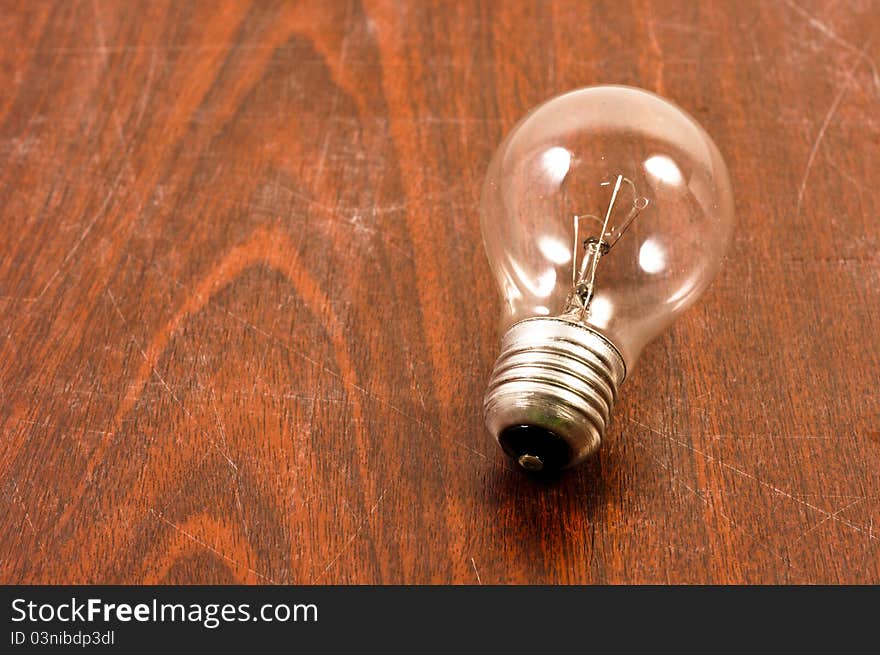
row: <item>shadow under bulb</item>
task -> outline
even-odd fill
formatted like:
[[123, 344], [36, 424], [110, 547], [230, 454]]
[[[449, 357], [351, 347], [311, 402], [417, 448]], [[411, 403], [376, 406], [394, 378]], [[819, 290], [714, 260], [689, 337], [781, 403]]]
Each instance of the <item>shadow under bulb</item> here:
[[733, 232], [734, 208], [728, 170], [715, 144], [699, 124], [683, 110], [653, 93], [625, 86], [596, 86], [565, 93], [535, 108], [517, 124], [494, 153], [482, 191], [481, 224], [487, 255], [502, 295], [502, 344], [484, 399], [485, 424], [507, 454], [526, 472], [552, 471], [577, 464], [596, 451], [607, 428], [620, 385], [632, 370], [643, 348], [701, 295], [717, 272]]

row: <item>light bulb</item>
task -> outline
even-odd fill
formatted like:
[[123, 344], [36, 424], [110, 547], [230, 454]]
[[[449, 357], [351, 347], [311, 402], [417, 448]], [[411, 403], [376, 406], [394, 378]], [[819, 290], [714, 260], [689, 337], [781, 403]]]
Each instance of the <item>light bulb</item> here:
[[576, 464], [597, 450], [607, 428], [620, 385], [632, 371], [642, 350], [703, 292], [717, 272], [733, 231], [734, 207], [727, 168], [714, 142], [694, 119], [672, 103], [650, 92], [625, 86], [596, 86], [573, 91], [549, 100], [526, 115], [505, 138], [491, 161], [482, 192], [481, 222], [486, 251], [502, 295], [502, 346], [485, 395], [484, 412], [487, 427], [507, 454], [527, 471], [559, 469]]

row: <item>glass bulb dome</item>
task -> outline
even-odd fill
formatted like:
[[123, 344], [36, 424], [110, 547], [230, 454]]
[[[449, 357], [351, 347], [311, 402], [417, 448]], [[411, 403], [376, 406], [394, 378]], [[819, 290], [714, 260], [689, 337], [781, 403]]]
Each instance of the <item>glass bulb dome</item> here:
[[[683, 110], [651, 92], [624, 86], [600, 86], [581, 89], [553, 98], [531, 111], [507, 136], [492, 159], [482, 192], [482, 231], [488, 257], [503, 297], [502, 330], [526, 317], [563, 315], [572, 287], [572, 270], [581, 254], [581, 243], [574, 244], [576, 223], [579, 241], [604, 237], [603, 247], [611, 244], [596, 266], [595, 290], [582, 321], [608, 338], [619, 350], [630, 370], [644, 347], [698, 297], [716, 274], [732, 234], [734, 211], [728, 171], [718, 149], [700, 125]], [[623, 178], [604, 233], [600, 235], [618, 177]]]

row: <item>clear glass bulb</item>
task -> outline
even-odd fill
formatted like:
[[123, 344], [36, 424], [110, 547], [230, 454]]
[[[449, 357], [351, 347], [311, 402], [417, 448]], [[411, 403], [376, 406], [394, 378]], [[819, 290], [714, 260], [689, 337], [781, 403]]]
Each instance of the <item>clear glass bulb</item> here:
[[733, 199], [726, 165], [711, 138], [692, 117], [665, 99], [644, 90], [620, 86], [588, 87], [556, 97], [535, 108], [513, 128], [496, 152], [489, 167], [482, 194], [482, 231], [488, 257], [503, 298], [501, 324], [507, 330], [486, 399], [486, 423], [506, 451], [528, 470], [565, 467], [581, 460], [599, 447], [619, 385], [634, 366], [643, 348], [695, 301], [715, 276], [732, 234], [734, 215]]

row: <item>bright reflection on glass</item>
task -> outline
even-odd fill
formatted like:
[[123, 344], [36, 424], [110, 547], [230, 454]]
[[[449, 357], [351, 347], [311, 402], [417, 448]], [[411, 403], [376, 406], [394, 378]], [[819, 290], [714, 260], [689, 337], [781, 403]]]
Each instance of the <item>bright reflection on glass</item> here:
[[514, 280], [508, 279], [505, 279], [502, 284], [504, 292], [504, 297], [509, 299], [513, 304], [522, 298], [522, 294], [518, 288]]
[[571, 163], [571, 155], [569, 151], [561, 147], [551, 147], [543, 154], [542, 159], [543, 168], [550, 179], [554, 182], [561, 183], [567, 174]]
[[598, 327], [603, 329], [607, 327], [612, 314], [613, 307], [608, 299], [602, 295], [594, 298], [590, 305], [590, 323]]
[[640, 268], [647, 273], [652, 274], [656, 274], [662, 272], [666, 266], [666, 254], [663, 248], [655, 239], [649, 238], [641, 245], [638, 256]]
[[666, 156], [662, 155], [655, 155], [648, 158], [644, 163], [646, 170], [661, 181], [671, 185], [679, 185], [682, 181], [682, 175], [680, 169], [673, 160]]
[[537, 277], [537, 285], [534, 290], [535, 296], [545, 298], [551, 295], [556, 285], [557, 278], [555, 269], [551, 268]]
[[679, 290], [667, 300], [667, 304], [673, 307], [679, 307], [695, 289], [699, 283], [699, 279], [695, 277], [692, 277], [682, 284]]
[[511, 264], [517, 283], [526, 288], [531, 295], [537, 298], [548, 298], [552, 293], [556, 285], [557, 278], [555, 268], [548, 268], [536, 276], [531, 277], [516, 263]]
[[554, 263], [560, 265], [564, 265], [569, 263], [571, 259], [571, 244], [564, 243], [558, 238], [551, 236], [541, 236], [538, 240], [538, 246], [542, 254], [548, 259]]

